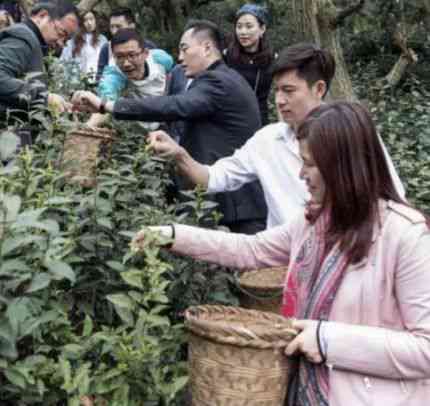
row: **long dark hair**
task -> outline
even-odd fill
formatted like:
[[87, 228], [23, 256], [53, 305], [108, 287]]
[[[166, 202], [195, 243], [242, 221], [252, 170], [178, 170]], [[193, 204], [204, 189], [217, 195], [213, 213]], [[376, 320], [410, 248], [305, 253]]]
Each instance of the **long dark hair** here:
[[325, 183], [326, 189], [322, 210], [330, 209], [330, 224], [327, 236], [330, 246], [339, 240], [341, 250], [346, 252], [351, 263], [357, 263], [368, 254], [371, 243], [374, 224], [379, 220], [379, 199], [390, 200], [401, 203], [405, 203], [396, 191], [379, 137], [369, 112], [359, 103], [337, 102], [322, 106], [312, 111], [298, 129], [298, 139], [307, 141], [309, 149]]
[[91, 12], [94, 16], [96, 23], [96, 27], [94, 32], [92, 33], [91, 44], [94, 47], [96, 47], [100, 41], [100, 32], [98, 16], [94, 11], [90, 10], [85, 12], [82, 16], [81, 21], [82, 26], [74, 38], [74, 47], [72, 53], [73, 57], [79, 56], [85, 43], [85, 29], [83, 25], [84, 17]]
[[[274, 53], [271, 47], [267, 38], [266, 31], [263, 35], [260, 40], [257, 52], [250, 54], [246, 52], [240, 44], [236, 34], [236, 26], [238, 19], [245, 14], [240, 14], [242, 15], [237, 16], [234, 22], [232, 39], [229, 44], [227, 48], [226, 58], [228, 62], [239, 63], [249, 63], [251, 59], [256, 66], [267, 66], [271, 64], [274, 58]], [[260, 26], [266, 25], [255, 16]]]

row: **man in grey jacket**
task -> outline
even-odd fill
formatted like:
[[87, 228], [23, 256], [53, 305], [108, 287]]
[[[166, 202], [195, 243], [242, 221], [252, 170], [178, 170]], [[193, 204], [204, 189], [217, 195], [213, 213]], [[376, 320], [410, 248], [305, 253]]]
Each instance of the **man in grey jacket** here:
[[[37, 102], [54, 108], [61, 112], [66, 111], [70, 106], [61, 95], [48, 93], [43, 59], [47, 52], [49, 46], [58, 46], [62, 47], [67, 40], [78, 29], [78, 16], [76, 8], [66, 0], [60, 0], [56, 2], [49, 1], [37, 3], [32, 10], [29, 19], [22, 23], [14, 25], [0, 32], [0, 118], [3, 122], [9, 110], [19, 110], [23, 112], [17, 116], [25, 121], [26, 114]], [[42, 75], [34, 75], [26, 80], [26, 75], [39, 73]]]

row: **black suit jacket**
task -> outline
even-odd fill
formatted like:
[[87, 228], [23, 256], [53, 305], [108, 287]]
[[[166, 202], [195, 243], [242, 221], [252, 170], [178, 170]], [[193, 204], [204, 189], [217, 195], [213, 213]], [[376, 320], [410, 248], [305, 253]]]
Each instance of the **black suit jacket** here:
[[[178, 95], [145, 97], [141, 99], [129, 99], [121, 98], [114, 104], [114, 115], [116, 119], [148, 121], [169, 121], [184, 120], [185, 124], [184, 134], [181, 140], [181, 144], [194, 159], [204, 164], [211, 165], [221, 158], [232, 155], [236, 148], [240, 148], [261, 126], [259, 106], [253, 91], [243, 77], [235, 71], [226, 66], [221, 60], [211, 65], [207, 70], [196, 76], [186, 92]], [[224, 217], [222, 223], [228, 224], [238, 221], [266, 219], [267, 211], [261, 186], [258, 182], [252, 182], [237, 191], [217, 194], [215, 198]]]

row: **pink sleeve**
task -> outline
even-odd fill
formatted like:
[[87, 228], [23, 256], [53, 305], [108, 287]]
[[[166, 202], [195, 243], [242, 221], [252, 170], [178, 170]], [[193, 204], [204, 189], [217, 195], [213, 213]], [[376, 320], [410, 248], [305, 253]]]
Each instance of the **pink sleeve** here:
[[264, 267], [271, 267], [284, 265], [288, 265], [291, 239], [286, 226], [279, 226], [252, 236], [248, 235], [217, 231], [182, 225], [175, 225], [175, 241], [171, 249], [172, 251], [182, 255], [187, 255], [197, 259], [219, 264], [225, 266], [243, 269], [254, 269]]
[[404, 330], [395, 330], [379, 327], [354, 325], [328, 321], [324, 329], [324, 333], [328, 346], [327, 361], [336, 368], [393, 379], [411, 379], [430, 378], [430, 234], [424, 224], [411, 226], [409, 230], [402, 235], [398, 248], [395, 273], [395, 293], [399, 306], [404, 325]]

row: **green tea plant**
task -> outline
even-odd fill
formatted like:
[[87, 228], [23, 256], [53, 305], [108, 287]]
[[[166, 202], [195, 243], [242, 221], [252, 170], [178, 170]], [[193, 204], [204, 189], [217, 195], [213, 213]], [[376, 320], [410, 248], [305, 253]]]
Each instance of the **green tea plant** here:
[[113, 123], [117, 133], [111, 152], [98, 162], [96, 186], [90, 189], [70, 182], [62, 164], [65, 135], [76, 123], [70, 117], [36, 111], [31, 113], [38, 122], [41, 130], [36, 144], [12, 159], [16, 146], [12, 129], [7, 137], [0, 136], [0, 151], [3, 160], [10, 160], [0, 171], [0, 396], [3, 405], [78, 405], [84, 396], [89, 396], [95, 404], [124, 405], [183, 405], [182, 396], [187, 380], [186, 357], [182, 313], [188, 305], [212, 302], [238, 303], [230, 288], [231, 275], [228, 271], [174, 256], [161, 248], [164, 242], [153, 234], [141, 255], [134, 255], [129, 248], [130, 239], [141, 227], [178, 222], [196, 224], [206, 218], [213, 207], [199, 190], [187, 205], [191, 209], [188, 214], [178, 214], [177, 210], [182, 204], [166, 200], [166, 190], [170, 185], [169, 164], [153, 156], [146, 146], [145, 134], [137, 124]]
[[430, 89], [414, 75], [410, 75], [399, 87], [394, 89], [384, 86], [384, 82], [377, 80], [376, 67], [369, 65], [365, 68], [361, 66], [356, 72], [359, 93], [367, 104], [376, 122], [378, 131], [383, 139], [392, 157], [407, 192], [407, 197], [411, 203], [426, 213], [430, 214], [430, 131], [429, 125], [430, 121]]

